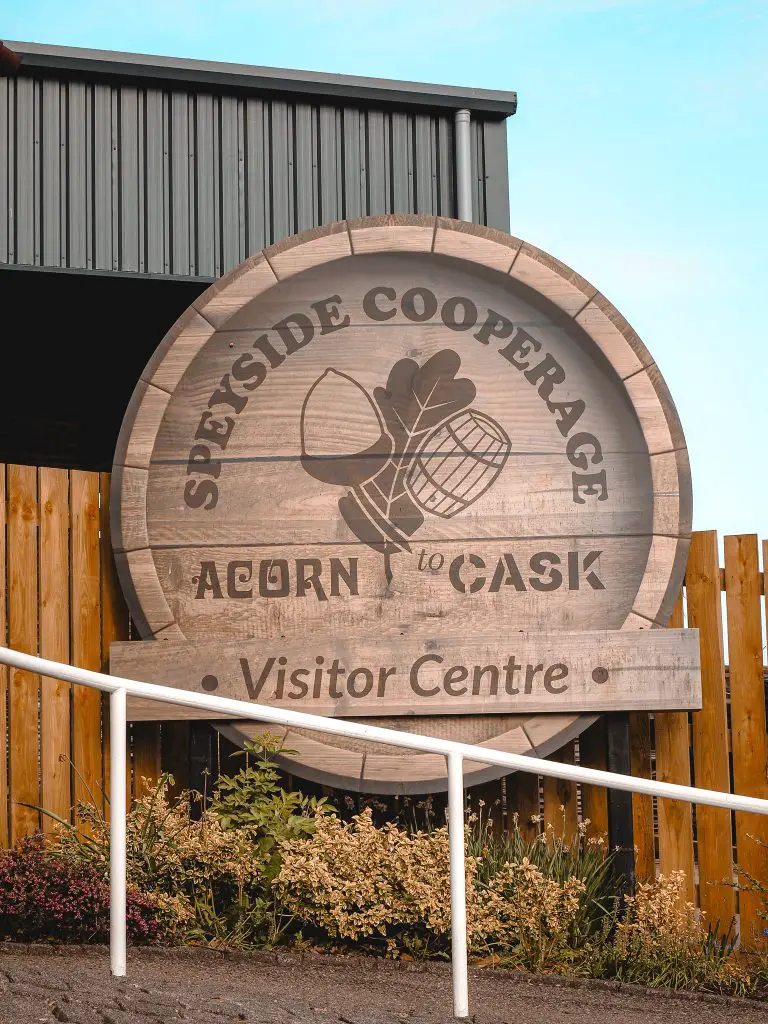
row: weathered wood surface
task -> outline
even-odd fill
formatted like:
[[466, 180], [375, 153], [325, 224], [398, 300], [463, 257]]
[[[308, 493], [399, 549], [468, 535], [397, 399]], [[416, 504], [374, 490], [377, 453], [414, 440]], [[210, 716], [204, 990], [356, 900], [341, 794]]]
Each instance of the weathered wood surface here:
[[[730, 683], [731, 735], [734, 787], [736, 792], [768, 800], [768, 756], [766, 732], [766, 713], [759, 580], [758, 542], [756, 534], [725, 537], [724, 554]], [[751, 877], [764, 881], [768, 876], [768, 820], [765, 816], [736, 813], [736, 844], [737, 862]], [[742, 942], [749, 947], [763, 942], [763, 901], [759, 893], [740, 891], [739, 908]]]
[[[97, 671], [101, 666], [99, 507], [99, 485], [98, 474], [73, 471], [71, 475], [70, 518], [71, 540], [72, 600], [71, 609], [72, 664]], [[91, 688], [75, 685], [73, 689], [72, 706], [73, 711], [72, 734], [73, 761], [77, 767], [74, 789], [76, 801], [101, 803], [103, 795], [103, 762], [101, 752], [101, 693]]]
[[[695, 782], [697, 786], [726, 792], [730, 791], [729, 736], [727, 717], [719, 558], [716, 532], [709, 531], [694, 534], [686, 574], [686, 588], [688, 625], [699, 630], [701, 654], [702, 709], [692, 714], [693, 747]], [[734, 878], [731, 838], [731, 813], [724, 809], [698, 805], [696, 811], [700, 905], [711, 923], [726, 932], [736, 912], [735, 891], [721, 882]]]
[[[456, 641], [436, 636], [426, 640], [401, 639], [394, 657], [388, 640], [322, 641], [297, 643], [234, 641], [195, 645], [166, 642], [113, 644], [109, 667], [114, 675], [240, 700], [334, 717], [490, 714], [521, 714], [639, 708], [685, 708], [698, 706], [698, 638], [694, 630], [630, 632], [518, 633], [509, 638], [484, 638]], [[173, 719], [176, 708], [130, 697], [130, 718]], [[182, 717], [209, 717], [192, 707], [178, 712]]]
[[[25, 653], [37, 654], [39, 641], [38, 626], [38, 584], [37, 561], [38, 524], [37, 474], [34, 467], [8, 466], [8, 641], [10, 646]], [[40, 800], [38, 767], [38, 709], [40, 681], [38, 675], [14, 669], [10, 673], [10, 715], [13, 738], [10, 751], [10, 813], [12, 842], [39, 829], [39, 813], [28, 805], [39, 806]]]
[[[659, 856], [659, 870], [664, 875], [681, 870], [685, 872], [685, 885], [684, 896], [686, 901], [695, 903], [695, 869], [693, 839], [692, 806], [688, 803], [661, 799], [657, 801]], [[690, 740], [689, 717], [687, 712], [661, 712], [654, 715], [656, 766], [656, 777], [658, 781], [684, 785], [691, 785], [690, 758]], [[679, 629], [684, 627], [683, 594], [681, 590], [669, 623], [670, 628]]]
[[[684, 440], [671, 399], [650, 355], [622, 316], [584, 279], [539, 249], [497, 232], [435, 218], [383, 217], [327, 226], [284, 241], [253, 257], [209, 289], [171, 329], [147, 367], [129, 405], [115, 459], [113, 525], [118, 567], [134, 619], [144, 637], [193, 642], [369, 635], [391, 639], [390, 661], [401, 639], [438, 620], [441, 637], [460, 639], [496, 622], [500, 629], [635, 630], [665, 625], [680, 583], [690, 530], [690, 481]], [[552, 734], [550, 750], [569, 738]]]
[[[69, 607], [70, 585], [69, 562], [69, 475], [65, 469], [45, 469], [39, 470], [40, 536], [40, 655], [46, 659], [67, 663], [70, 655], [70, 620]], [[40, 732], [41, 788], [42, 806], [64, 819], [68, 818], [71, 805], [70, 716], [71, 685], [59, 680], [42, 678], [41, 684]], [[50, 832], [55, 825], [52, 818], [43, 815], [43, 829]]]

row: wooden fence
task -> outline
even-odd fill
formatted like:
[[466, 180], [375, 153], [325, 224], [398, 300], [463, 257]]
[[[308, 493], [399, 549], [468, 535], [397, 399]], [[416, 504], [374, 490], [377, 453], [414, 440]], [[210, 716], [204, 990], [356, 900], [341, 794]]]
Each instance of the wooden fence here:
[[[768, 798], [765, 683], [762, 596], [765, 590], [756, 535], [726, 536], [723, 569], [720, 565], [716, 532], [698, 532], [693, 536], [685, 586], [669, 625], [697, 627], [701, 633], [703, 711], [630, 715], [633, 774]], [[111, 640], [130, 638], [130, 622], [118, 587], [109, 546], [109, 474], [9, 465], [0, 467], [0, 577], [5, 589], [0, 605], [0, 639], [17, 649], [89, 668], [106, 670]], [[64, 818], [71, 818], [73, 804], [91, 793], [101, 802], [109, 779], [107, 709], [99, 692], [0, 668], [0, 846], [52, 824], [29, 805], [45, 807]], [[638, 796], [632, 799], [638, 877], [684, 869], [690, 899], [726, 927], [738, 910], [743, 935], [762, 934], [758, 897], [733, 891], [734, 864], [768, 883], [768, 847], [768, 819]], [[533, 816], [573, 832], [583, 817], [594, 834], [607, 832], [607, 797], [604, 789], [518, 774], [473, 790], [470, 799], [492, 808], [496, 828], [508, 828], [515, 813], [523, 829], [537, 831], [542, 825], [530, 823]], [[156, 778], [162, 769], [173, 771], [182, 785], [196, 782], [205, 770], [215, 770], [224, 745], [207, 726], [183, 723], [136, 723], [130, 728], [131, 787], [143, 776]], [[601, 720], [552, 757], [606, 768], [604, 727]], [[723, 590], [728, 642], [724, 650]], [[768, 566], [768, 542], [763, 543], [763, 564]]]

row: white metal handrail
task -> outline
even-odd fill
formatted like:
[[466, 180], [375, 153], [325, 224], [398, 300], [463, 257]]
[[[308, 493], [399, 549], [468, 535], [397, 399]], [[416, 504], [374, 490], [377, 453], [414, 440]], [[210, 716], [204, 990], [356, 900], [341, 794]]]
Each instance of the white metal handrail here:
[[127, 694], [243, 719], [296, 727], [443, 755], [447, 758], [451, 901], [452, 973], [454, 1014], [458, 1019], [468, 1017], [463, 761], [469, 760], [592, 785], [752, 813], [768, 814], [768, 800], [639, 778], [427, 736], [220, 697], [112, 676], [44, 659], [0, 646], [0, 663], [17, 669], [98, 689], [110, 693], [110, 954], [112, 975], [122, 977], [126, 972], [126, 706]]

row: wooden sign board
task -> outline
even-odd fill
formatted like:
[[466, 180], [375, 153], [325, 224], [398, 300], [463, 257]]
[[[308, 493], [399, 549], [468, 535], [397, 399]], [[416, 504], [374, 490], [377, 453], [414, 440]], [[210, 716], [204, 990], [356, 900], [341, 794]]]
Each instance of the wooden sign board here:
[[[251, 258], [201, 296], [166, 336], [141, 378], [124, 421], [113, 474], [113, 535], [119, 572], [134, 617], [145, 639], [194, 646], [179, 664], [205, 663], [221, 684], [232, 678], [226, 659], [237, 649], [256, 659], [283, 644], [293, 657], [317, 651], [356, 664], [402, 665], [429, 639], [442, 644], [455, 664], [473, 665], [478, 637], [510, 638], [522, 632], [644, 631], [665, 625], [681, 584], [692, 522], [687, 452], [675, 410], [653, 359], [624, 319], [591, 285], [557, 261], [519, 240], [478, 226], [435, 218], [385, 217], [338, 223], [287, 240]], [[466, 706], [460, 715], [440, 707], [419, 718], [425, 731], [445, 730], [447, 718], [461, 722], [460, 738], [507, 749], [517, 744], [516, 715]], [[547, 753], [590, 722], [587, 691], [573, 688], [559, 715], [544, 715], [536, 750]], [[316, 739], [299, 750], [290, 770], [318, 777], [337, 747]], [[404, 689], [378, 716], [394, 724], [417, 710]], [[400, 755], [392, 755], [379, 780], [401, 786]], [[653, 664], [659, 648], [636, 643], [636, 670]], [[143, 670], [145, 679], [162, 678], [165, 661], [157, 652]], [[199, 647], [222, 644], [222, 662], [217, 666]]]
[[[698, 631], [692, 630], [659, 630], [648, 634], [615, 631], [541, 634], [523, 633], [496, 639], [402, 641], [393, 657], [392, 644], [386, 639], [270, 645], [254, 640], [195, 645], [170, 641], [159, 645], [117, 642], [112, 649], [112, 670], [117, 675], [220, 696], [331, 717], [518, 714], [618, 710], [683, 710], [701, 707]], [[131, 719], [158, 718], [157, 702], [130, 698], [129, 707]], [[191, 718], [209, 717], [191, 708], [181, 712]]]

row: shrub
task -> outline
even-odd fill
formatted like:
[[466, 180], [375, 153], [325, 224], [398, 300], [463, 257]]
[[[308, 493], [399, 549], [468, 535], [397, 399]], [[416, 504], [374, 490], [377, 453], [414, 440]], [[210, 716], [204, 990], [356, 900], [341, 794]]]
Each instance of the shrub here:
[[562, 882], [546, 875], [525, 856], [520, 863], [507, 863], [491, 880], [483, 892], [483, 914], [476, 927], [486, 949], [495, 952], [518, 967], [541, 972], [565, 968], [575, 960], [577, 927], [576, 923], [585, 898], [586, 886], [580, 878], [571, 877]]
[[[391, 822], [378, 829], [374, 824], [370, 807], [346, 823], [331, 815], [318, 816], [313, 836], [282, 846], [283, 863], [274, 885], [280, 907], [302, 921], [323, 929], [330, 937], [354, 940], [379, 936], [392, 951], [399, 942], [411, 950], [428, 949], [431, 937], [441, 949], [450, 926], [450, 887], [448, 828], [410, 835]], [[474, 894], [475, 858], [467, 857], [467, 894]], [[476, 900], [468, 899], [469, 923], [477, 911]]]
[[[335, 939], [385, 941], [390, 955], [404, 949], [410, 954], [444, 953], [450, 929], [450, 871], [448, 830], [444, 827], [428, 832], [406, 832], [393, 823], [376, 828], [370, 807], [347, 823], [329, 815], [318, 820], [314, 836], [282, 846], [283, 864], [274, 886], [281, 909]], [[548, 854], [538, 842], [534, 851], [549, 873], [523, 855], [519, 862], [497, 861], [488, 869], [494, 839], [485, 827], [467, 832], [470, 849], [466, 862], [468, 936], [471, 949], [530, 969], [548, 970], [573, 958], [570, 952], [578, 946], [581, 933], [579, 923], [588, 900], [586, 883], [575, 875], [578, 862], [574, 853], [567, 871], [565, 850]]]
[[311, 835], [314, 831], [316, 817], [326, 811], [326, 799], [308, 798], [299, 792], [283, 790], [274, 756], [283, 750], [279, 740], [265, 733], [253, 742], [246, 742], [243, 749], [232, 756], [246, 756], [246, 766], [233, 776], [222, 775], [217, 781], [210, 813], [225, 830], [245, 829], [253, 843], [257, 846], [263, 874], [270, 880], [276, 877], [281, 865], [280, 844]]
[[[224, 946], [239, 946], [273, 942], [277, 938], [278, 924], [270, 884], [280, 867], [279, 842], [295, 835], [309, 834], [314, 828], [316, 815], [323, 812], [322, 802], [282, 792], [273, 754], [280, 747], [266, 735], [243, 752], [255, 757], [255, 765], [218, 781], [211, 804], [196, 819], [191, 813], [192, 805], [201, 801], [200, 794], [186, 791], [170, 799], [171, 775], [163, 775], [153, 786], [143, 779], [144, 791], [126, 816], [128, 880], [139, 889], [166, 901], [172, 899], [177, 931], [188, 939]], [[79, 804], [77, 827], [57, 818], [60, 855], [70, 863], [90, 865], [103, 880], [108, 877], [110, 826], [97, 804]]]
[[[623, 880], [613, 872], [614, 855], [606, 852], [603, 837], [588, 837], [589, 819], [580, 823], [575, 834], [566, 839], [564, 815], [560, 834], [551, 823], [533, 839], [524, 836], [519, 826], [518, 816], [513, 814], [513, 826], [510, 832], [502, 834], [495, 833], [488, 819], [482, 821], [482, 803], [479, 818], [469, 835], [468, 851], [479, 859], [478, 879], [481, 884], [489, 885], [511, 865], [530, 865], [537, 868], [543, 880], [554, 882], [576, 902], [569, 928], [568, 940], [573, 949], [582, 947], [607, 924], [612, 924], [617, 914], [619, 891]], [[509, 898], [512, 888], [508, 880], [504, 887]], [[529, 870], [527, 876], [529, 883], [534, 876]], [[581, 885], [569, 885], [577, 881]]]
[[[312, 937], [321, 942], [361, 943], [392, 956], [446, 956], [450, 937], [450, 859], [447, 827], [436, 827], [430, 799], [407, 807], [403, 822], [376, 823], [385, 806], [374, 801], [354, 815], [355, 801], [347, 800], [340, 816], [329, 813], [326, 802], [283, 791], [274, 758], [280, 744], [266, 735], [246, 750], [244, 768], [217, 781], [210, 804], [191, 814], [201, 795], [187, 792], [171, 799], [169, 775], [146, 789], [127, 816], [129, 929], [132, 941], [186, 940], [226, 947], [269, 945]], [[733, 935], [717, 936], [682, 898], [684, 877], [681, 872], [642, 885], [619, 911], [619, 885], [603, 840], [586, 837], [587, 821], [568, 840], [550, 824], [534, 839], [524, 837], [515, 818], [510, 834], [496, 835], [480, 809], [480, 821], [471, 816], [465, 826], [468, 939], [475, 960], [542, 972], [577, 973], [651, 985], [753, 995], [768, 978], [768, 956], [755, 951], [748, 961], [737, 954]], [[96, 805], [79, 805], [78, 827], [59, 820], [56, 847], [45, 847], [40, 838], [0, 857], [0, 934], [22, 938], [84, 941], [104, 939], [108, 929], [109, 826]], [[742, 873], [747, 888], [766, 894], [765, 886]]]
[[[106, 941], [109, 933], [109, 887], [98, 870], [92, 865], [74, 863], [51, 854], [46, 848], [43, 838], [36, 836], [22, 841], [16, 848], [0, 852], [0, 933], [2, 937], [25, 941], [92, 942]], [[127, 920], [129, 940], [135, 943], [153, 943], [173, 936], [175, 915], [172, 902], [156, 898], [130, 887], [127, 896]]]
[[623, 920], [617, 923], [614, 941], [607, 935], [593, 947], [591, 971], [595, 976], [608, 977], [652, 987], [668, 987], [676, 989], [693, 989], [747, 996], [754, 990], [755, 980], [735, 953], [736, 941], [732, 933], [722, 936], [704, 926], [704, 916], [691, 904], [684, 901], [685, 872], [677, 871], [650, 882], [638, 884], [636, 896], [626, 898], [626, 908]]

